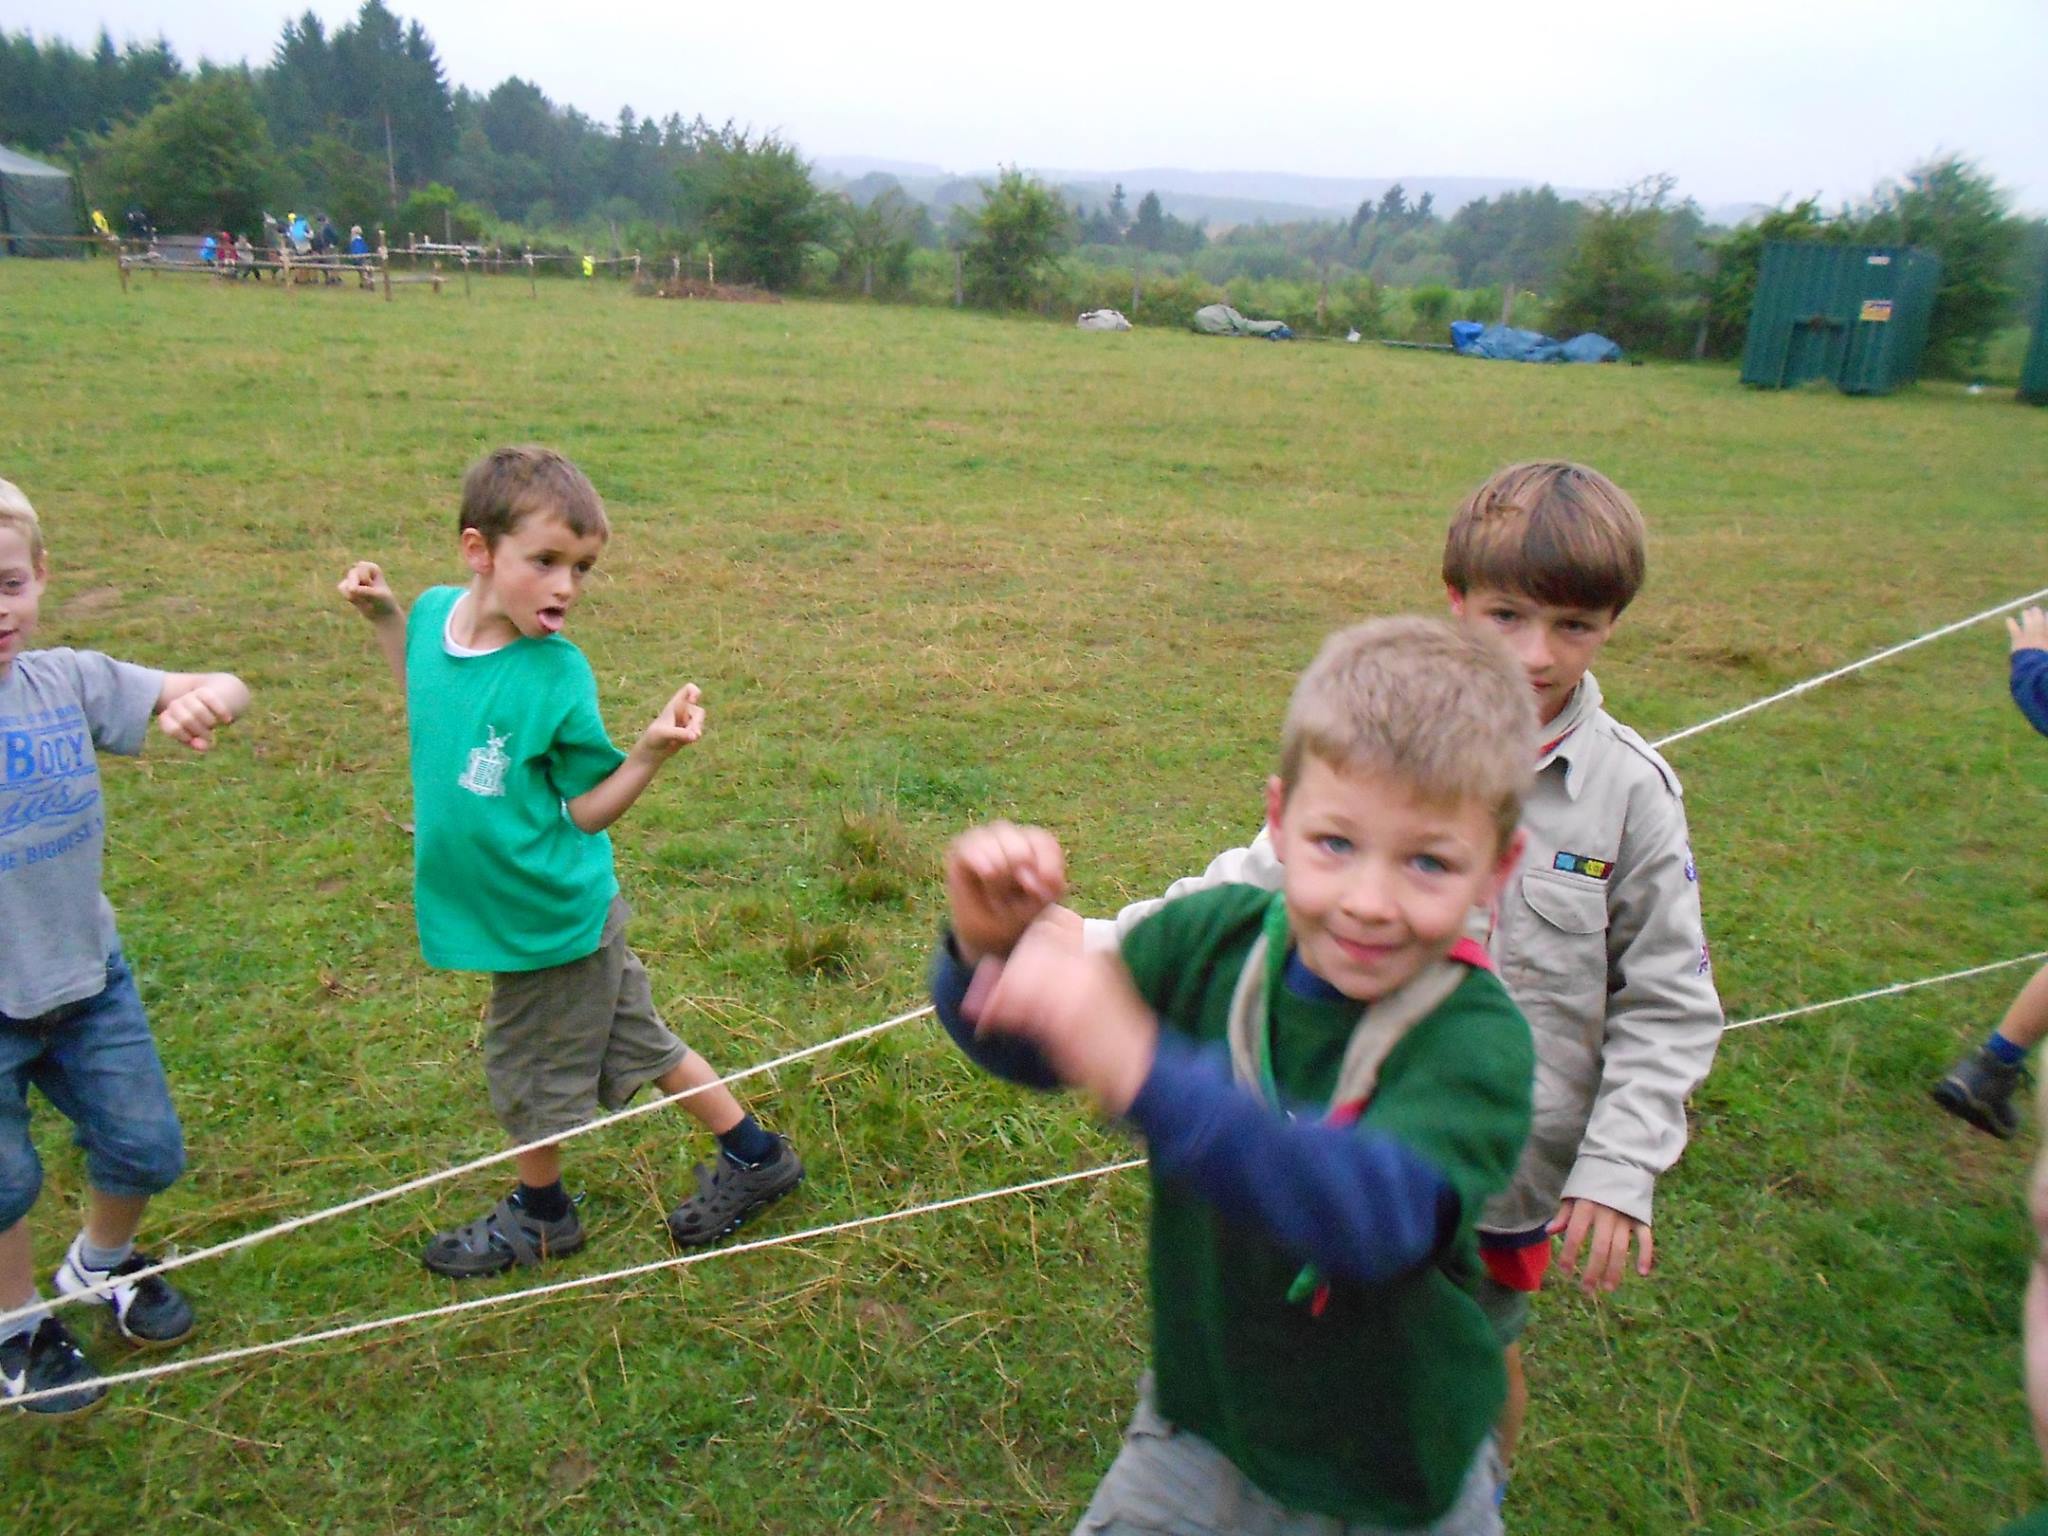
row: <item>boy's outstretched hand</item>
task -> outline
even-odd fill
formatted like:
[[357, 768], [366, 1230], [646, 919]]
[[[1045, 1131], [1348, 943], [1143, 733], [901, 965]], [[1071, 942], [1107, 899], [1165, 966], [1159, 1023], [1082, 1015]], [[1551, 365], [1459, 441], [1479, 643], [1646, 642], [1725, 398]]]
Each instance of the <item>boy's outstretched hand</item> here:
[[696, 743], [701, 738], [706, 724], [706, 710], [701, 706], [701, 690], [693, 682], [678, 690], [642, 734], [637, 745], [656, 758], [664, 761], [683, 747]]
[[380, 567], [375, 562], [359, 561], [350, 568], [338, 584], [339, 593], [367, 619], [374, 621], [395, 616], [399, 610], [397, 600]]
[[947, 849], [944, 866], [954, 937], [962, 959], [971, 966], [988, 956], [1006, 956], [1045, 909], [1060, 900], [1066, 889], [1063, 854], [1056, 839], [1044, 829], [999, 821], [963, 833]]
[[2039, 606], [2027, 608], [2018, 618], [2008, 617], [2006, 623], [2011, 639], [2011, 648], [2014, 652], [2030, 649], [2048, 650], [2048, 614]]
[[[1547, 1230], [1552, 1237], [1562, 1233], [1564, 1239], [1558, 1258], [1559, 1267], [1567, 1276], [1578, 1274], [1581, 1288], [1587, 1295], [1617, 1290], [1625, 1274], [1631, 1239], [1640, 1244], [1636, 1272], [1647, 1278], [1654, 1264], [1654, 1242], [1649, 1224], [1634, 1219], [1613, 1208], [1585, 1199], [1566, 1199]], [[1579, 1257], [1582, 1246], [1585, 1250], [1584, 1269], [1580, 1270]]]
[[1151, 1072], [1157, 1048], [1159, 1024], [1117, 957], [1080, 950], [1070, 935], [1051, 923], [1035, 923], [1004, 959], [986, 958], [980, 963], [961, 1006], [964, 1014], [980, 1031], [1014, 1035], [1033, 1043], [1062, 1081], [1089, 1094], [1111, 1116], [1126, 1113]]

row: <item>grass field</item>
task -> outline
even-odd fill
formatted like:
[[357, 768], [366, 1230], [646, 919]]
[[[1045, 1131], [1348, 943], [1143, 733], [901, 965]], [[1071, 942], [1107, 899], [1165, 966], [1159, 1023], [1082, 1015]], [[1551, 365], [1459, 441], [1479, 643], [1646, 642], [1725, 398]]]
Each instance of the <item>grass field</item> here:
[[[1046, 822], [1067, 842], [1084, 911], [1152, 892], [1253, 832], [1286, 687], [1325, 630], [1357, 614], [1440, 606], [1433, 574], [1450, 505], [1502, 461], [1558, 453], [1597, 463], [1637, 494], [1653, 524], [1651, 582], [1598, 669], [1612, 708], [1653, 737], [2043, 584], [2048, 415], [1941, 386], [1882, 400], [1745, 393], [1729, 368], [1524, 369], [1342, 345], [1270, 346], [912, 310], [652, 302], [615, 288], [480, 282], [472, 300], [143, 279], [124, 297], [108, 267], [0, 262], [0, 466], [43, 510], [55, 564], [40, 640], [246, 677], [258, 710], [205, 760], [161, 746], [110, 769], [109, 885], [186, 1121], [193, 1171], [154, 1207], [145, 1242], [190, 1248], [495, 1149], [476, 1050], [483, 982], [424, 970], [412, 940], [402, 704], [332, 584], [351, 558], [381, 559], [404, 595], [453, 576], [456, 481], [482, 447], [539, 438], [574, 454], [607, 497], [618, 533], [573, 625], [622, 739], [686, 679], [704, 685], [713, 727], [615, 831], [635, 940], [678, 1031], [730, 1070], [916, 1006], [938, 913], [936, 854], [967, 821], [995, 812]], [[1127, 1174], [484, 1315], [131, 1387], [76, 1427], [0, 1426], [9, 1530], [1064, 1531], [1112, 1455], [1144, 1347], [1142, 1176]], [[1508, 1509], [1524, 1532], [1979, 1532], [2047, 1498], [2018, 1385], [2017, 1311], [2031, 1244], [2019, 1199], [2029, 1150], [1961, 1130], [1926, 1102], [1927, 1081], [1996, 1017], [2024, 970], [1730, 1035], [1696, 1105], [1693, 1148], [1659, 1193], [1658, 1275], [1601, 1304], [1546, 1294], [1528, 1342], [1535, 1406]], [[2006, 699], [2003, 632], [1987, 624], [1676, 747], [1731, 1019], [2043, 948], [2045, 752]], [[923, 1021], [747, 1085], [747, 1097], [804, 1149], [812, 1178], [758, 1229], [770, 1234], [1110, 1161], [1127, 1145], [1079, 1111], [979, 1080]], [[413, 1260], [425, 1233], [483, 1209], [501, 1182], [485, 1174], [186, 1271], [208, 1350], [436, 1304], [458, 1295]], [[570, 1146], [594, 1243], [559, 1273], [595, 1273], [664, 1255], [660, 1216], [709, 1144], [680, 1114], [648, 1117]], [[33, 1223], [46, 1269], [73, 1226], [79, 1167], [56, 1114], [39, 1113], [48, 1186]]]

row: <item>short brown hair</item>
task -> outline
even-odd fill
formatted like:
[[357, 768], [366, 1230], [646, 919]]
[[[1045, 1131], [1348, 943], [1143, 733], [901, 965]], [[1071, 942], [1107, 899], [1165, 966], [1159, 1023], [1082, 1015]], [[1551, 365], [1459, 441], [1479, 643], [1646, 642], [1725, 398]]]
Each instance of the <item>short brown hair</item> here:
[[529, 516], [544, 513], [559, 517], [577, 537], [609, 537], [610, 529], [604, 505], [588, 478], [563, 453], [533, 444], [498, 448], [473, 464], [464, 476], [459, 529], [477, 529], [492, 548]]
[[1554, 460], [1515, 464], [1497, 472], [1466, 498], [1450, 525], [1444, 554], [1443, 580], [1459, 593], [1486, 587], [1521, 593], [1544, 603], [1588, 609], [1608, 609], [1618, 616], [1635, 596], [1645, 576], [1646, 532], [1642, 514], [1630, 497], [1603, 474], [1579, 464]]
[[1283, 729], [1280, 773], [1283, 789], [1291, 792], [1309, 755], [1339, 769], [1384, 774], [1408, 785], [1425, 801], [1444, 803], [1477, 801], [1493, 816], [1503, 846], [1514, 832], [1533, 776], [1537, 722], [1532, 694], [1522, 670], [1498, 638], [1446, 620], [1400, 617], [1368, 621], [1331, 635], [1294, 689]]
[[11, 482], [0, 478], [0, 529], [10, 529], [21, 535], [27, 543], [32, 566], [40, 569], [45, 559], [44, 541], [38, 516], [25, 494]]

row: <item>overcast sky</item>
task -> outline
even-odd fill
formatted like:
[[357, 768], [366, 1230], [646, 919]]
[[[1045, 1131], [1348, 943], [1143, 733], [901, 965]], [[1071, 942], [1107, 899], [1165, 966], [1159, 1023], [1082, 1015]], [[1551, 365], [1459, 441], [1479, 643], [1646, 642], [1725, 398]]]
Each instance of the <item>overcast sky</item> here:
[[[1606, 189], [1664, 169], [1705, 205], [1819, 193], [1829, 203], [1858, 196], [1938, 149], [1971, 155], [2032, 212], [2048, 212], [2048, 0], [1726, 0], [1692, 7], [1612, 0], [1381, 7], [1349, 0], [1277, 8], [1040, 0], [1018, 5], [969, 0], [785, 0], [764, 6], [546, 0], [387, 0], [393, 10], [426, 26], [452, 83], [483, 90], [516, 73], [554, 98], [607, 121], [622, 107], [778, 128], [810, 155], [873, 155], [977, 172], [1000, 162], [1077, 169], [1165, 166], [1343, 175], [1491, 175]], [[239, 0], [0, 0], [0, 27], [89, 43], [102, 22], [118, 40], [163, 34], [184, 59], [266, 61], [290, 7]], [[330, 27], [352, 16], [357, 4], [310, 0]]]

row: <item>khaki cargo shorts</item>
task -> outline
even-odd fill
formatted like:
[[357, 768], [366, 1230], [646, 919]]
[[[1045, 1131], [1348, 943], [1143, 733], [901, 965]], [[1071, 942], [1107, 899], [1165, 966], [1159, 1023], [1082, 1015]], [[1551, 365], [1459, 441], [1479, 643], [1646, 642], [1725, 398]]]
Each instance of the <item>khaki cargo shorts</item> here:
[[576, 1128], [605, 1110], [622, 1108], [639, 1089], [681, 1063], [689, 1048], [667, 1028], [653, 1003], [648, 973], [624, 941], [630, 908], [616, 897], [606, 919], [598, 950], [581, 959], [534, 971], [493, 973], [483, 1046], [485, 1073], [493, 1112], [516, 1142], [538, 1140]]

